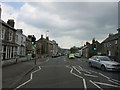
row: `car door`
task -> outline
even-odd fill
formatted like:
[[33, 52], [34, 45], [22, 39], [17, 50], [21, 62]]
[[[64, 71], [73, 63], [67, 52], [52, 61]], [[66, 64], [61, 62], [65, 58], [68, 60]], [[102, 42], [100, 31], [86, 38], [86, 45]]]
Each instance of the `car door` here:
[[95, 57], [95, 62], [94, 63], [95, 67], [98, 67], [99, 69], [100, 65], [100, 59], [97, 57]]
[[95, 62], [96, 58], [94, 55], [91, 59], [91, 62], [92, 66], [95, 66]]

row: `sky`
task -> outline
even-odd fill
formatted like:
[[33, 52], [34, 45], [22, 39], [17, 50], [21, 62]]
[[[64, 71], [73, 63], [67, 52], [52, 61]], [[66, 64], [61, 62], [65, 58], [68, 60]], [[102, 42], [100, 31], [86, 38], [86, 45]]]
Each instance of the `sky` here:
[[1, 17], [6, 23], [8, 19], [14, 19], [15, 21], [15, 28], [18, 29], [23, 29], [23, 33], [27, 36], [28, 35], [35, 35], [38, 41], [43, 33], [45, 39], [46, 36], [46, 31], [50, 31], [47, 34], [48, 35], [50, 40], [55, 40], [61, 48], [69, 48], [73, 46], [77, 46], [79, 47], [85, 44], [85, 42], [90, 42], [90, 44], [93, 38], [94, 38], [100, 42], [101, 42], [107, 38], [109, 33], [117, 33], [118, 23], [118, 3], [116, 2], [2, 2], [2, 15]]

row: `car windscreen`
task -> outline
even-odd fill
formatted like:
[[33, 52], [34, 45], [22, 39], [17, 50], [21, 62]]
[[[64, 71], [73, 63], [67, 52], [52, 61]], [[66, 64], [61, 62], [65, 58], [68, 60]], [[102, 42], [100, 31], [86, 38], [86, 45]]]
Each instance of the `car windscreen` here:
[[99, 56], [100, 60], [105, 61], [110, 61], [112, 60], [108, 57], [100, 57]]
[[70, 54], [70, 56], [74, 56], [74, 54]]

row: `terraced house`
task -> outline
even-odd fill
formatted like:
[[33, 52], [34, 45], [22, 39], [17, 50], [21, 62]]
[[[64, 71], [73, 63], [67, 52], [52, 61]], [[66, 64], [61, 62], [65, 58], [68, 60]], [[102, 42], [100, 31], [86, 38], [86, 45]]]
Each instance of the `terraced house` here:
[[18, 46], [15, 42], [16, 29], [14, 28], [14, 24], [15, 24], [14, 20], [10, 19], [7, 21], [7, 23], [0, 19], [1, 28], [0, 29], [0, 36], [2, 43], [2, 44], [1, 48], [2, 46], [1, 51], [1, 60], [6, 60], [15, 58], [17, 53], [17, 46]]
[[117, 29], [118, 33], [114, 34], [109, 34], [109, 35], [102, 43], [102, 48], [103, 46], [102, 50], [102, 54], [104, 54], [111, 57], [115, 60], [120, 62], [120, 28]]

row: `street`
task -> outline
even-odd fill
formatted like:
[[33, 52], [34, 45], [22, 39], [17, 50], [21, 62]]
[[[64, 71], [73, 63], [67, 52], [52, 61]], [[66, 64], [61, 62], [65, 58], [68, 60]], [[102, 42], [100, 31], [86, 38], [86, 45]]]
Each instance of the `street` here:
[[16, 83], [15, 88], [15, 90], [19, 88], [82, 88], [86, 90], [90, 88], [94, 88], [102, 90], [105, 88], [111, 88], [120, 89], [120, 76], [119, 78], [120, 72], [114, 72], [102, 71], [99, 69], [91, 67], [88, 66], [88, 62], [87, 59], [83, 58], [68, 59], [67, 56], [60, 56], [62, 57], [50, 58], [52, 57], [46, 58], [45, 62], [42, 63], [28, 74], [22, 78], [19, 83]]

